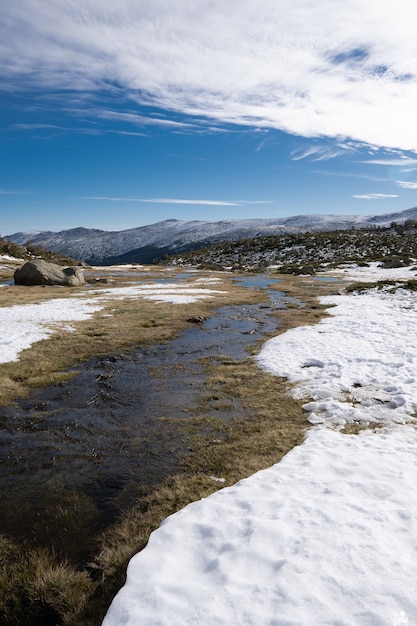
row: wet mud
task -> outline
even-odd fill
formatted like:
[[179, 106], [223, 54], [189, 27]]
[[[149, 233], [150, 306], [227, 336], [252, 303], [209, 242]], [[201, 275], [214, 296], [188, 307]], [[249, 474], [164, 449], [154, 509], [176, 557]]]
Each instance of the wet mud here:
[[[269, 297], [269, 304], [221, 307], [207, 320], [187, 330], [177, 339], [166, 344], [137, 349], [129, 354], [113, 354], [78, 366], [76, 375], [66, 383], [39, 390], [15, 406], [0, 408], [0, 486], [3, 496], [3, 505], [0, 510], [0, 531], [20, 541], [24, 539], [33, 545], [53, 546], [57, 552], [82, 561], [94, 548], [94, 537], [144, 492], [178, 470], [180, 458], [187, 450], [187, 439], [178, 422], [196, 414], [193, 410], [204, 387], [205, 375], [201, 359], [209, 357], [215, 359], [222, 354], [236, 360], [247, 358], [247, 348], [277, 328], [276, 310], [285, 306], [282, 292], [268, 289], [269, 279], [255, 276], [245, 286], [264, 289]], [[239, 406], [226, 410], [212, 405], [213, 414], [224, 419], [240, 416]]]

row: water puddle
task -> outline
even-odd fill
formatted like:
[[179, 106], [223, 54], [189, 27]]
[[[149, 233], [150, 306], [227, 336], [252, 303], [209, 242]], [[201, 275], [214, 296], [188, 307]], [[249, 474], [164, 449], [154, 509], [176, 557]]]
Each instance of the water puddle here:
[[[3, 505], [0, 510], [0, 531], [20, 540], [24, 538], [36, 545], [53, 545], [58, 553], [67, 554], [77, 560], [84, 560], [94, 548], [94, 536], [110, 523], [142, 493], [178, 470], [180, 457], [187, 449], [187, 442], [178, 420], [194, 414], [192, 410], [204, 385], [205, 378], [201, 358], [223, 355], [236, 359], [247, 358], [249, 346], [277, 328], [277, 319], [272, 313], [285, 306], [282, 293], [270, 290], [270, 304], [261, 304], [223, 307], [203, 323], [187, 330], [177, 339], [167, 344], [138, 349], [132, 353], [98, 358], [77, 367], [77, 375], [66, 383], [37, 391], [14, 407], [0, 408], [0, 486], [3, 496]], [[224, 419], [239, 416], [239, 406], [226, 410], [213, 406], [213, 414]], [[261, 283], [257, 275], [251, 286], [266, 289], [272, 282]]]
[[251, 276], [235, 277], [233, 280], [239, 285], [251, 288], [260, 288], [265, 289], [280, 282], [280, 280], [264, 274], [258, 274]]
[[338, 277], [324, 276], [313, 276], [313, 278], [315, 281], [324, 282], [340, 282], [340, 280]]
[[180, 282], [182, 282], [195, 278], [195, 274], [190, 272], [184, 272], [186, 273], [181, 273], [175, 274], [175, 278], [159, 278], [155, 279], [155, 282], [164, 284], [167, 283], [172, 283], [174, 279], [175, 283]]

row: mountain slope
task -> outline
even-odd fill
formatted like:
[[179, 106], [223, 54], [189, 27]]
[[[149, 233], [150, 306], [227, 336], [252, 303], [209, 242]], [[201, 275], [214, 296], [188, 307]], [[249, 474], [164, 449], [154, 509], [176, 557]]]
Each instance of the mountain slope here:
[[175, 254], [212, 243], [288, 233], [329, 230], [342, 230], [375, 226], [386, 226], [395, 221], [399, 223], [417, 219], [417, 207], [402, 212], [385, 215], [367, 216], [341, 215], [302, 215], [273, 219], [254, 219], [228, 220], [216, 222], [202, 221], [183, 221], [172, 219], [141, 227], [116, 232], [82, 228], [82, 227], [56, 232], [17, 232], [5, 238], [24, 246], [29, 240], [31, 244], [92, 263], [107, 264], [118, 262], [132, 262], [149, 263], [155, 258], [160, 258], [165, 254]]

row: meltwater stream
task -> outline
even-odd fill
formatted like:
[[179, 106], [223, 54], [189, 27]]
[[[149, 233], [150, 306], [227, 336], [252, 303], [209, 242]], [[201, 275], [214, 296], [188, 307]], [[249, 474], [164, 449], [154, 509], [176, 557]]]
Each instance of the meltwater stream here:
[[[187, 449], [187, 442], [174, 420], [186, 418], [203, 387], [205, 378], [201, 358], [225, 355], [235, 359], [247, 358], [247, 347], [277, 328], [276, 310], [285, 306], [282, 293], [267, 288], [273, 280], [267, 277], [245, 278], [244, 285], [267, 290], [270, 302], [263, 304], [222, 307], [202, 324], [187, 330], [178, 338], [166, 344], [140, 348], [129, 354], [116, 354], [94, 359], [78, 366], [76, 376], [66, 383], [39, 390], [28, 399], [19, 401], [17, 407], [0, 408], [0, 485], [3, 502], [0, 511], [0, 531], [18, 540], [27, 540], [33, 545], [53, 546], [57, 553], [82, 561], [92, 552], [96, 533], [108, 525], [144, 491], [177, 471], [180, 457]], [[239, 416], [239, 405], [228, 412], [212, 404], [213, 414], [224, 419]]]

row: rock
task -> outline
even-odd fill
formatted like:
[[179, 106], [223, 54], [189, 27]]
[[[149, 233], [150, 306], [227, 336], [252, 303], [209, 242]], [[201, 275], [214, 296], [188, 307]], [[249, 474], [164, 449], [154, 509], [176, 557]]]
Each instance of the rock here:
[[191, 323], [200, 324], [204, 322], [207, 318], [203, 316], [193, 316], [187, 319], [187, 321]]
[[73, 286], [78, 286], [85, 283], [84, 275], [81, 269], [74, 267], [63, 267], [38, 259], [26, 263], [15, 271], [14, 276], [15, 285], [23, 285], [27, 286], [38, 285], [50, 285]]
[[393, 260], [388, 260], [380, 264], [378, 267], [385, 269], [389, 269], [396, 268], [406, 267], [407, 265], [403, 260], [399, 259], [395, 259]]
[[110, 281], [106, 278], [91, 278], [86, 281], [90, 284], [108, 284], [109, 282]]

